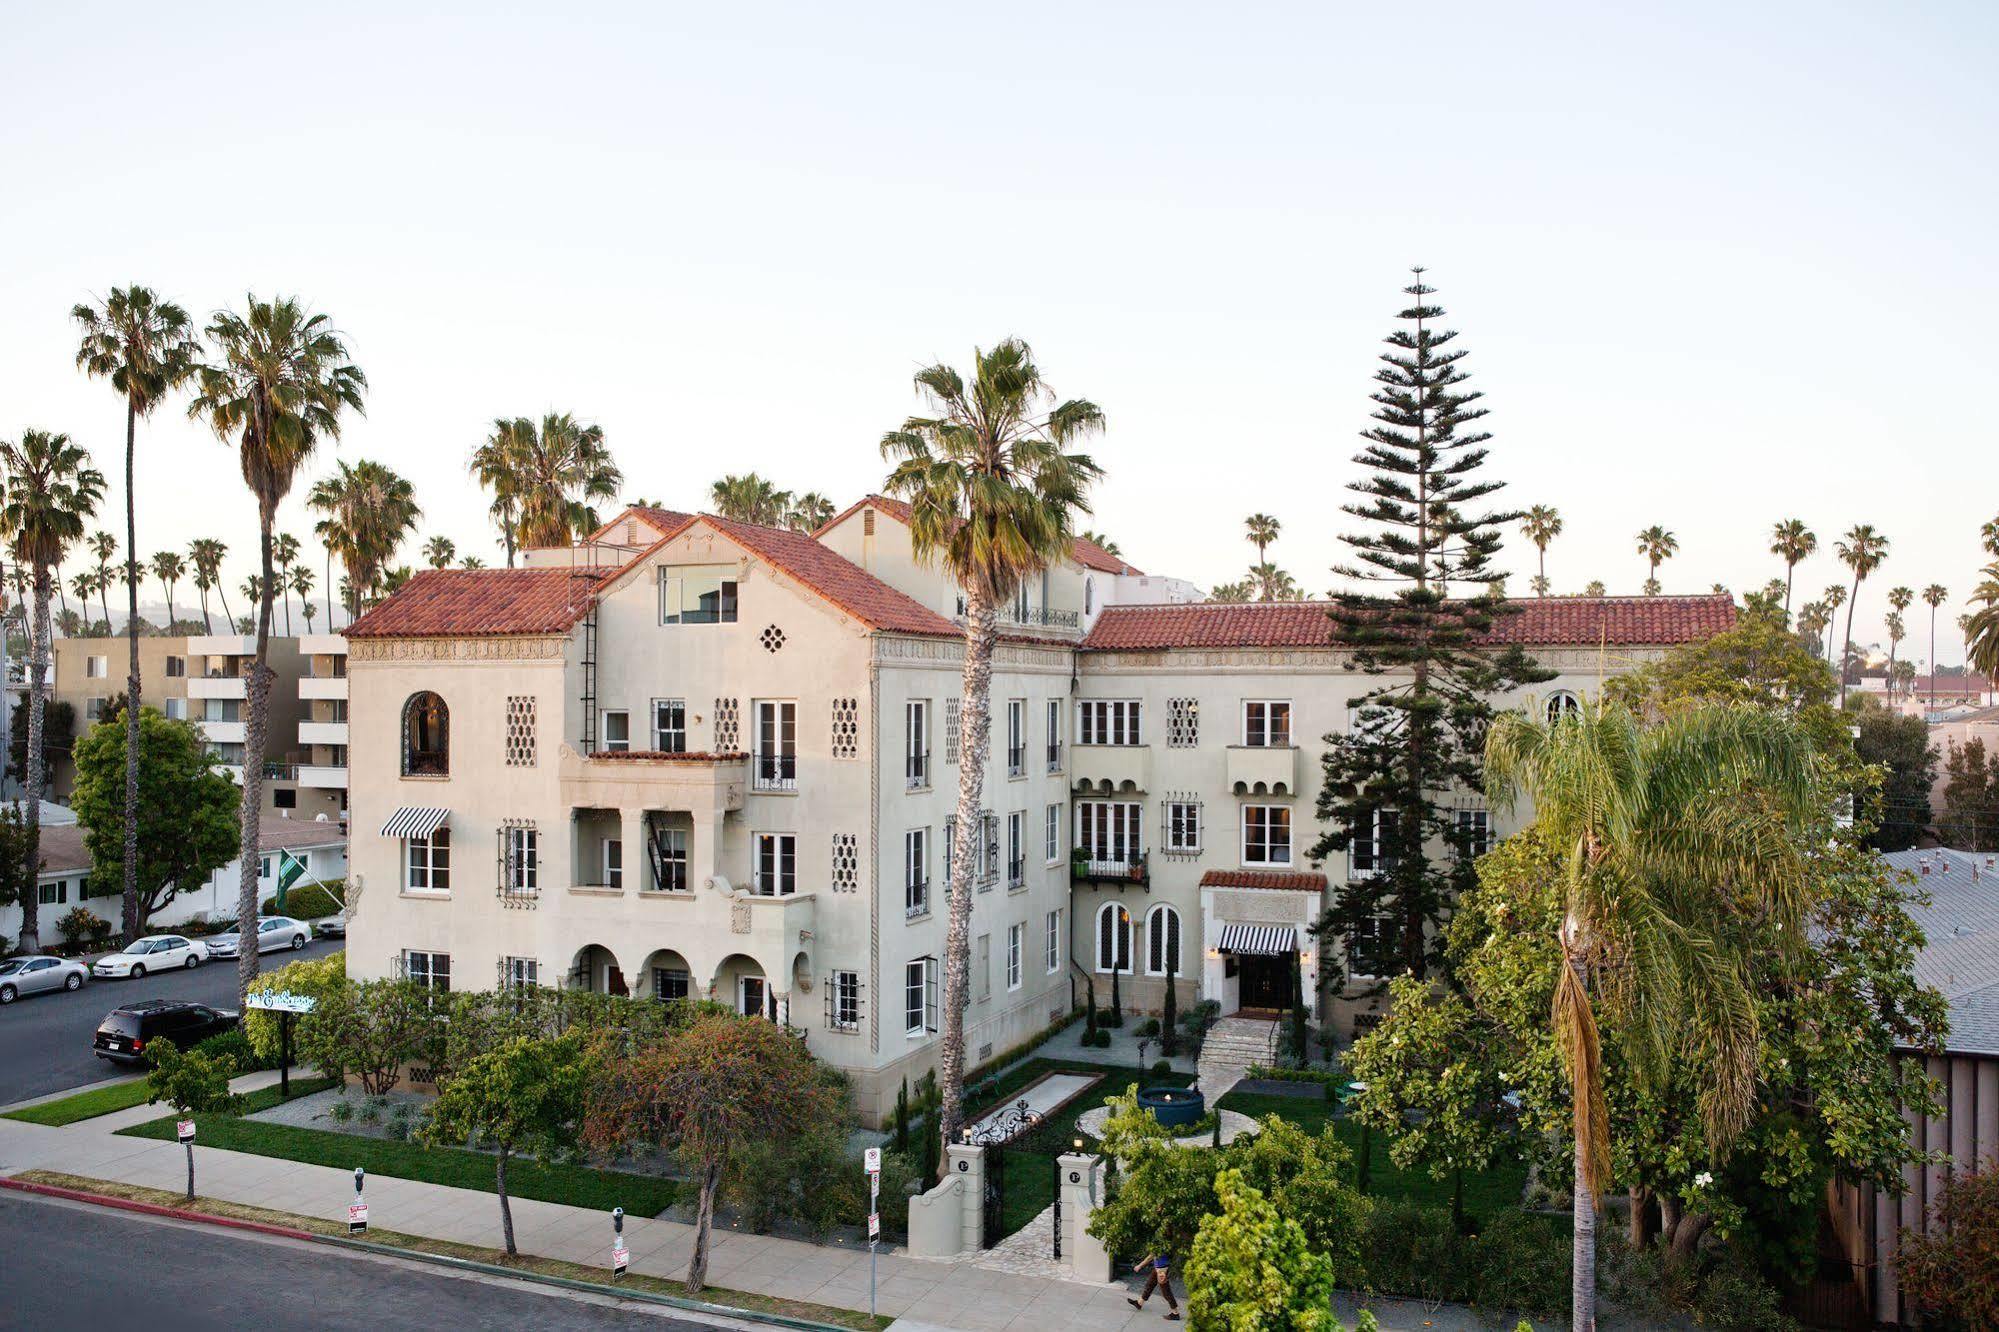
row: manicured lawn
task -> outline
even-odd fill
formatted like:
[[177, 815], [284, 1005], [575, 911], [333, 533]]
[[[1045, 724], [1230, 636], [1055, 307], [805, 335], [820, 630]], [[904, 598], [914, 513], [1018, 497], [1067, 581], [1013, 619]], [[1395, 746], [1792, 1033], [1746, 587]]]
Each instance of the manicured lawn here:
[[1102, 1080], [1069, 1103], [1062, 1111], [1006, 1146], [1004, 1156], [1004, 1183], [1003, 1232], [1011, 1234], [1053, 1203], [1055, 1194], [1055, 1159], [1071, 1148], [1077, 1117], [1136, 1085], [1186, 1086], [1193, 1081], [1192, 1075], [1176, 1073], [1154, 1076], [1134, 1068], [1125, 1069], [1050, 1059], [1033, 1059], [1001, 1080], [999, 1095], [969, 1109], [968, 1121], [1016, 1098], [1020, 1089], [1048, 1072], [1060, 1071], [1102, 1075]]
[[63, 1126], [146, 1103], [147, 1079], [140, 1077], [128, 1081], [93, 1089], [56, 1100], [9, 1112], [4, 1117], [8, 1119], [47, 1126]]
[[[351, 1170], [357, 1166], [376, 1174], [487, 1192], [495, 1192], [495, 1158], [482, 1153], [256, 1121], [225, 1115], [197, 1115], [197, 1140], [201, 1145]], [[509, 1196], [609, 1211], [621, 1206], [634, 1215], [654, 1216], [674, 1203], [679, 1190], [672, 1180], [580, 1166], [539, 1162], [516, 1157], [508, 1165]], [[174, 1138], [173, 1114], [119, 1131], [127, 1135], [162, 1140]], [[250, 1094], [246, 1114], [277, 1103], [276, 1087]], [[294, 1083], [295, 1096], [322, 1089], [329, 1081]]]
[[[1274, 1113], [1314, 1134], [1330, 1121], [1339, 1137], [1358, 1158], [1363, 1134], [1351, 1119], [1332, 1117], [1332, 1102], [1232, 1092], [1222, 1098], [1221, 1106], [1259, 1119]], [[1370, 1193], [1377, 1197], [1412, 1200], [1422, 1205], [1449, 1208], [1451, 1201], [1451, 1180], [1435, 1180], [1423, 1171], [1405, 1172], [1391, 1163], [1385, 1134], [1375, 1133], [1371, 1135]], [[1482, 1173], [1464, 1179], [1464, 1206], [1468, 1217], [1481, 1218], [1518, 1207], [1527, 1172], [1524, 1164], [1516, 1159], [1505, 1161]]]

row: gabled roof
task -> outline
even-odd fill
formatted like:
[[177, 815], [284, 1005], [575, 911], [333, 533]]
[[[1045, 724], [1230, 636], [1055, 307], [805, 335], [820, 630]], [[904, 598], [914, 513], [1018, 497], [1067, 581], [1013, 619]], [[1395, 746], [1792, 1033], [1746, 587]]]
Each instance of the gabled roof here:
[[[1077, 537], [1072, 539], [1072, 555], [1076, 563], [1098, 571], [1121, 575], [1141, 575], [1142, 571], [1093, 542]], [[873, 508], [894, 518], [906, 526], [912, 521], [912, 507], [907, 501], [871, 493], [850, 506], [823, 525], [812, 534], [815, 539], [864, 508]]]
[[[1190, 603], [1105, 607], [1081, 645], [1084, 649], [1132, 651], [1215, 648], [1272, 648], [1332, 646], [1329, 602]], [[1486, 641], [1500, 645], [1547, 646], [1658, 646], [1700, 641], [1734, 626], [1734, 601], [1725, 595], [1610, 598], [1533, 598], [1516, 602], [1520, 612], [1499, 617]]]
[[593, 542], [599, 540], [629, 516], [635, 516], [644, 521], [662, 534], [670, 534], [692, 519], [694, 515], [653, 506], [632, 504], [627, 506], [584, 540]]
[[852, 563], [812, 537], [803, 533], [742, 522], [703, 514], [687, 527], [705, 524], [715, 528], [875, 630], [928, 635], [961, 636], [963, 631], [949, 620]]
[[601, 579], [599, 571], [545, 568], [539, 569], [422, 570], [414, 574], [402, 588], [365, 613], [344, 631], [349, 638], [442, 637], [487, 637], [565, 633], [582, 618]]

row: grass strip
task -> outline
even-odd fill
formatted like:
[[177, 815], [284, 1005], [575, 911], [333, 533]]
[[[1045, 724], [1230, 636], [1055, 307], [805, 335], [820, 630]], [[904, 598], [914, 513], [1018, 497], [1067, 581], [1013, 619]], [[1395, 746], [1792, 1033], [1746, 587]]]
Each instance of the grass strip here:
[[[527, 1255], [508, 1258], [503, 1251], [370, 1227], [367, 1238], [371, 1243], [418, 1253], [482, 1263], [531, 1274], [595, 1284], [608, 1295], [631, 1289], [727, 1306], [746, 1311], [832, 1324], [865, 1332], [881, 1332], [896, 1320], [888, 1316], [870, 1317], [863, 1312], [709, 1285], [691, 1295], [681, 1281], [629, 1272], [614, 1285], [606, 1280], [607, 1269]], [[281, 1226], [345, 1240], [345, 1223], [201, 1197], [189, 1202], [179, 1193], [37, 1169], [13, 1176], [20, 1180], [221, 1217]]]
[[[197, 1115], [197, 1142], [203, 1146], [350, 1170], [359, 1165], [368, 1173], [490, 1193], [496, 1192], [494, 1156], [456, 1148], [256, 1121], [232, 1115]], [[651, 1176], [514, 1157], [508, 1164], [509, 1196], [607, 1211], [622, 1206], [632, 1215], [654, 1217], [675, 1203], [679, 1191], [676, 1182]], [[123, 1135], [171, 1142], [176, 1134], [172, 1114], [118, 1131]], [[245, 1115], [277, 1104], [277, 1089], [273, 1087], [253, 1092], [246, 1098]], [[294, 1097], [332, 1085], [328, 1079], [295, 1084]]]
[[146, 1079], [140, 1078], [95, 1088], [66, 1097], [7, 1112], [5, 1119], [53, 1127], [59, 1127], [130, 1108], [145, 1103], [147, 1094]]

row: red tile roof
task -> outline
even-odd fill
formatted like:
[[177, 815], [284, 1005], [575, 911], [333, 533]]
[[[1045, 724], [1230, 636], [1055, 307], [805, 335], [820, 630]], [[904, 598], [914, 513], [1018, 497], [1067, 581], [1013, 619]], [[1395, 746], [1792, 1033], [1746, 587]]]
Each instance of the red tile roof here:
[[546, 569], [425, 570], [415, 573], [401, 589], [358, 618], [345, 632], [348, 638], [513, 636], [567, 632], [582, 617], [600, 580], [601, 571]]
[[[1077, 537], [1072, 540], [1072, 555], [1077, 563], [1096, 570], [1115, 574], [1140, 575], [1142, 571], [1093, 542]], [[863, 508], [874, 507], [907, 526], [911, 521], [912, 511], [910, 504], [902, 500], [871, 493], [841, 512], [812, 534], [816, 538]]]
[[879, 579], [806, 534], [705, 515], [695, 521], [711, 525], [872, 628], [890, 632], [952, 636], [963, 635], [961, 627]]
[[[1529, 646], [1664, 645], [1701, 641], [1733, 626], [1736, 614], [1732, 598], [1722, 595], [1605, 598], [1559, 597], [1526, 599], [1516, 603], [1521, 611], [1498, 618], [1489, 641]], [[1327, 602], [1203, 603], [1105, 607], [1081, 645], [1086, 650], [1162, 650], [1180, 648], [1281, 648], [1331, 645]]]
[[642, 750], [610, 751], [597, 749], [587, 755], [593, 761], [678, 763], [687, 764], [724, 764], [749, 759], [747, 751], [701, 752]]
[[609, 521], [603, 524], [585, 540], [594, 541], [601, 539], [629, 515], [638, 517], [663, 534], [670, 534], [689, 521], [694, 515], [652, 506], [640, 505], [628, 505]]
[[1990, 691], [1991, 684], [1984, 676], [1975, 674], [1935, 675], [1937, 676], [1921, 675], [1915, 677], [1910, 688], [1917, 696], [1931, 693], [1959, 695], [1981, 694]]
[[1248, 888], [1322, 892], [1327, 886], [1327, 877], [1322, 873], [1243, 870], [1211, 870], [1204, 873], [1200, 881], [1200, 887]]

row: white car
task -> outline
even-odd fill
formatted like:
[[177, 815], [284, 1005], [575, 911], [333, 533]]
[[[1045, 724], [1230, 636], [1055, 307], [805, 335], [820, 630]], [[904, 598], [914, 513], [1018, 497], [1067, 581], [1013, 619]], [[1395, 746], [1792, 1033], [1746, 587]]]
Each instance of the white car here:
[[179, 935], [151, 935], [136, 940], [120, 952], [101, 957], [91, 968], [92, 976], [98, 978], [135, 978], [175, 968], [194, 969], [209, 956], [201, 943]]
[[[287, 916], [259, 917], [257, 929], [257, 952], [263, 953], [286, 949], [301, 950], [312, 936], [311, 926]], [[209, 957], [236, 957], [240, 955], [241, 941], [239, 931], [232, 930], [209, 937], [204, 943]]]

